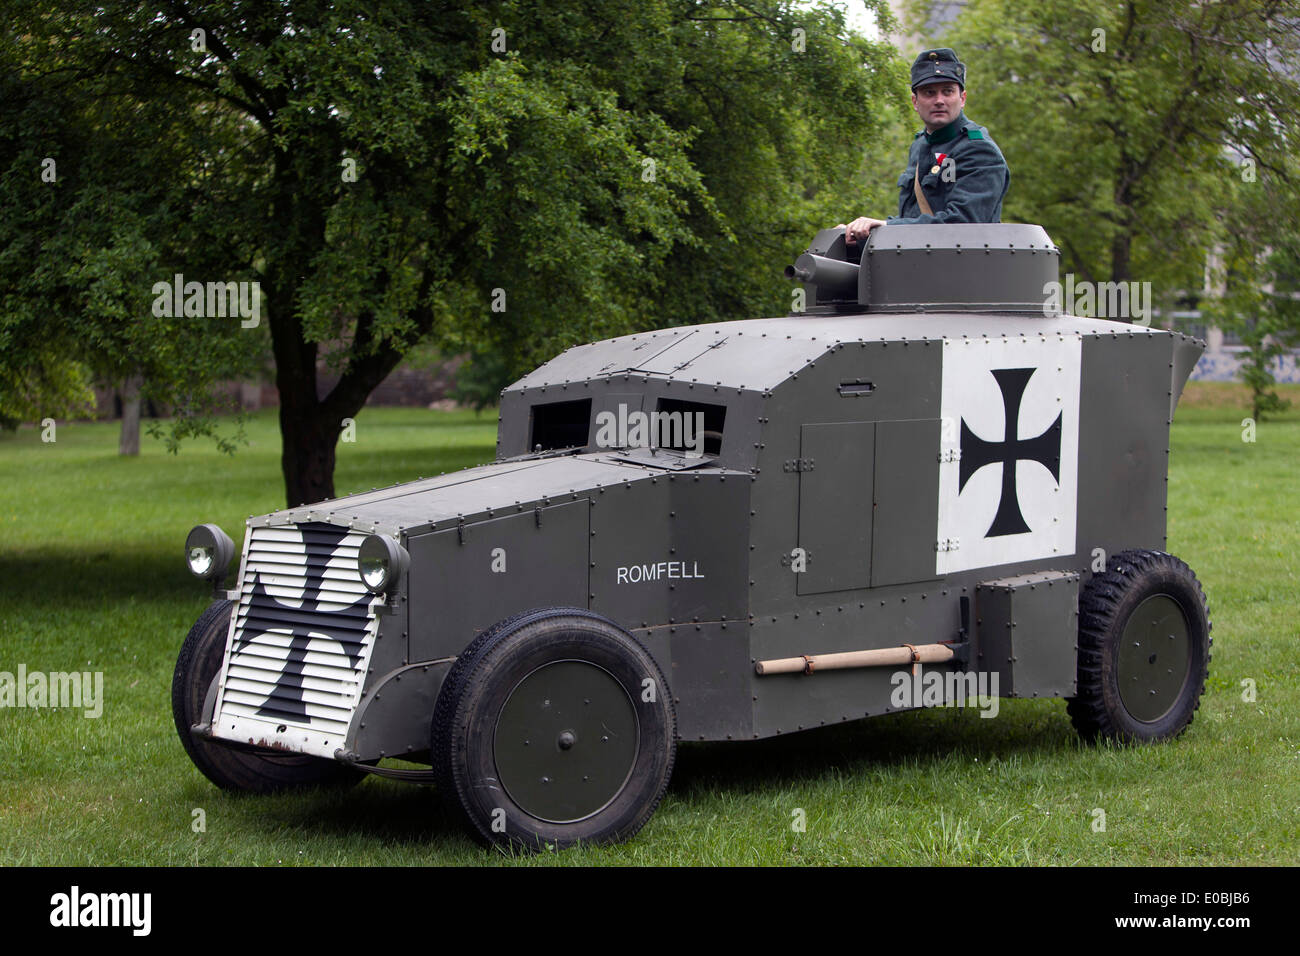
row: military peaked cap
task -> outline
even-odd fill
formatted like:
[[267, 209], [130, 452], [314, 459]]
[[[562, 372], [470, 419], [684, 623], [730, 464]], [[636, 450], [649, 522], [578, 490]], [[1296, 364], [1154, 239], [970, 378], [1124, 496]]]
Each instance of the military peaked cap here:
[[923, 51], [918, 56], [911, 67], [911, 87], [914, 92], [918, 86], [937, 81], [954, 81], [964, 89], [966, 77], [966, 66], [958, 60], [956, 52], [948, 47]]

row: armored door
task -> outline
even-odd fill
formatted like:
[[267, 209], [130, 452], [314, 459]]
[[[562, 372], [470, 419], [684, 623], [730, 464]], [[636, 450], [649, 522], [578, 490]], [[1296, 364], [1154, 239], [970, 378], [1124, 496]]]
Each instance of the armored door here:
[[799, 553], [793, 559], [803, 561], [803, 569], [797, 576], [797, 594], [804, 595], [869, 587], [871, 575], [874, 484], [875, 422], [851, 422], [845, 423], [804, 424], [801, 430], [799, 467]]

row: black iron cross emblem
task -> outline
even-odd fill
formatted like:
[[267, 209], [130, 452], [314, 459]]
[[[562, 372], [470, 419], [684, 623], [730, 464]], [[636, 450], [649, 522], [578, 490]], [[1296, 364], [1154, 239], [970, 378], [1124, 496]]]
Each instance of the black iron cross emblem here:
[[330, 540], [323, 544], [305, 543], [304, 565], [305, 585], [300, 607], [283, 603], [268, 592], [258, 573], [255, 578], [248, 605], [244, 628], [234, 653], [239, 653], [264, 634], [289, 632], [291, 641], [285, 663], [272, 691], [256, 713], [270, 717], [310, 720], [303, 697], [303, 673], [307, 650], [312, 637], [325, 637], [338, 641], [354, 671], [360, 660], [360, 651], [342, 637], [340, 632], [355, 632], [349, 627], [357, 618], [357, 610], [367, 614], [373, 595], [365, 593], [343, 609], [322, 610], [321, 603], [325, 568], [348, 533], [348, 529], [319, 524], [303, 527], [304, 534], [311, 532], [315, 540], [326, 534]]
[[1024, 391], [1036, 369], [1032, 368], [991, 370], [1002, 394], [1005, 416], [1004, 440], [1000, 442], [986, 441], [971, 431], [963, 417], [961, 424], [960, 447], [959, 494], [971, 476], [986, 465], [998, 463], [1003, 464], [1001, 494], [996, 515], [985, 537], [1019, 534], [1031, 531], [1021, 512], [1016, 491], [1017, 462], [1022, 461], [1035, 461], [1046, 467], [1059, 486], [1062, 417], [1059, 412], [1054, 423], [1038, 436], [1026, 439], [1018, 438], [1018, 419]]

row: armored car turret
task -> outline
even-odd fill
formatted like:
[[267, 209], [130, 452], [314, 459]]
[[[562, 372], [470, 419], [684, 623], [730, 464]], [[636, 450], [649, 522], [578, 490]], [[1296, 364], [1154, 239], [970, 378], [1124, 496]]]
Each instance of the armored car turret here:
[[[250, 519], [235, 582], [194, 626], [180, 653], [173, 696], [177, 728], [196, 765], [219, 786], [259, 790], [353, 779], [368, 772], [436, 782], [484, 840], [529, 847], [627, 839], [643, 825], [666, 790], [678, 741], [754, 740], [938, 703], [995, 706], [997, 697], [1061, 697], [1081, 734], [1132, 742], [1170, 739], [1190, 723], [1206, 681], [1211, 639], [1204, 595], [1189, 567], [1165, 551], [1168, 430], [1179, 394], [1204, 344], [1176, 332], [1064, 314], [1049, 305], [1060, 255], [1039, 226], [995, 225], [881, 227], [854, 263], [840, 229], [823, 231], [786, 273], [803, 284], [803, 311], [790, 316], [663, 329], [570, 348], [503, 392], [496, 461], [477, 468]], [[219, 580], [234, 547], [218, 528], [198, 526], [186, 546], [194, 573]], [[431, 764], [428, 773], [384, 766], [392, 757]]]

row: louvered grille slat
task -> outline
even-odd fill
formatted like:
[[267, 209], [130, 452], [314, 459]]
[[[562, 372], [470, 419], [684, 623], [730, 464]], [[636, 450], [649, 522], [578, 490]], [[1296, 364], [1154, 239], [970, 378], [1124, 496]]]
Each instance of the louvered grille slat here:
[[[339, 529], [337, 526], [315, 523], [289, 526], [257, 527], [257, 539], [253, 543], [255, 547], [266, 544], [287, 542], [296, 545], [305, 541], [308, 545], [331, 546]], [[344, 541], [342, 547], [358, 548], [361, 539], [357, 537], [353, 542]]]
[[276, 555], [276, 560], [270, 560], [253, 554], [259, 566], [263, 568], [263, 577], [288, 578], [305, 588], [306, 582], [306, 568], [310, 567], [323, 576], [332, 586], [339, 590], [357, 594], [364, 593], [364, 587], [360, 583], [355, 573], [316, 563], [306, 565], [291, 556]]
[[222, 685], [216, 729], [250, 734], [242, 719], [274, 723], [278, 742], [293, 746], [293, 728], [310, 732], [307, 738], [328, 752], [341, 743], [358, 698], [377, 627], [373, 607], [375, 600], [356, 575], [356, 558], [364, 533], [322, 524], [251, 529], [242, 575], [234, 635]]
[[[290, 585], [294, 585], [301, 589], [311, 586], [313, 581], [323, 580], [330, 589], [354, 596], [365, 594], [365, 587], [358, 587], [359, 581], [349, 581], [347, 573], [339, 571], [336, 567], [315, 563], [301, 563], [257, 561], [257, 565], [261, 570], [260, 578], [265, 584], [267, 580], [285, 578]], [[250, 560], [256, 560], [256, 556], [250, 555]]]
[[[365, 607], [357, 608], [343, 603], [341, 609], [327, 612], [316, 611], [303, 613], [300, 609], [289, 607], [254, 607], [245, 613], [241, 613], [241, 619], [256, 618], [262, 622], [280, 622], [280, 627], [317, 626], [327, 632], [342, 631], [349, 634], [364, 632], [368, 611]], [[278, 626], [273, 623], [267, 623], [268, 627]], [[338, 602], [324, 602], [332, 605]]]
[[[267, 697], [278, 691], [278, 674], [265, 671], [256, 671], [242, 667], [237, 671], [233, 669], [228, 673], [226, 687], [231, 688], [240, 688], [251, 693], [260, 693]], [[305, 700], [333, 705], [337, 702], [337, 690], [340, 683], [348, 683], [335, 678], [318, 676], [314, 674], [303, 673], [299, 678]], [[333, 695], [320, 700], [305, 696], [307, 691], [319, 694]]]
[[269, 702], [293, 710], [301, 703], [307, 706], [298, 708], [312, 713], [325, 710], [349, 713], [344, 709], [337, 707], [338, 697], [334, 690], [326, 691], [316, 690], [306, 686], [293, 688], [293, 693], [281, 689], [273, 682], [249, 681], [239, 678], [230, 678], [226, 686], [228, 694], [232, 700], [236, 694], [244, 695], [245, 702], [261, 704]]
[[[273, 541], [265, 541], [260, 539], [252, 544], [250, 552], [264, 555], [278, 553], [288, 555], [300, 556], [303, 542], [284, 539]], [[347, 543], [326, 553], [308, 553], [308, 559], [325, 560], [337, 551], [339, 556], [354, 557], [359, 547], [359, 542], [355, 545], [348, 545]], [[304, 543], [310, 548], [329, 548], [329, 543], [322, 537], [318, 536]]]
[[[242, 648], [239, 661], [231, 664], [229, 671], [231, 675], [238, 673], [241, 667], [260, 674], [270, 673], [279, 674], [285, 655], [262, 651], [257, 644], [252, 644]], [[316, 677], [341, 681], [356, 680], [353, 670], [339, 665], [337, 655], [327, 655], [309, 651], [304, 657], [301, 667], [304, 674]]]
[[[295, 638], [285, 631], [261, 631], [254, 625], [257, 636], [254, 644], [246, 644], [239, 649], [241, 654], [251, 651], [257, 653], [257, 648], [265, 648], [259, 653], [263, 656], [272, 656], [281, 661], [286, 660], [287, 649], [293, 646]], [[336, 646], [327, 651], [322, 648], [319, 653], [328, 655], [331, 662], [351, 669], [352, 665], [344, 662], [345, 654], [341, 654]], [[359, 650], [366, 646], [362, 641], [344, 641], [343, 645], [345, 650], [354, 654]], [[310, 643], [307, 647], [308, 651], [317, 649], [317, 643]], [[326, 641], [326, 637], [313, 640]]]
[[[302, 727], [302, 719], [297, 711], [280, 711], [274, 705], [260, 702], [250, 704], [233, 699], [229, 704], [224, 705], [223, 711], [226, 716], [234, 716], [272, 723], [277, 723], [297, 728]], [[351, 712], [340, 712], [343, 716], [339, 720], [320, 715], [314, 716], [309, 729], [314, 732], [333, 735], [341, 742], [346, 732]]]

